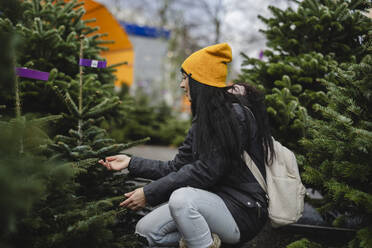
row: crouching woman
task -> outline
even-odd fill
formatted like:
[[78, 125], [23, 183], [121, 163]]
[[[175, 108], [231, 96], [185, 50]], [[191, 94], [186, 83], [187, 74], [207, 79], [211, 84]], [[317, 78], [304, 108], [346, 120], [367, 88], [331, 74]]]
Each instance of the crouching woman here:
[[120, 204], [135, 211], [147, 205], [159, 206], [138, 221], [135, 232], [146, 239], [150, 247], [184, 247], [197, 248], [220, 247], [221, 243], [236, 244], [245, 242], [253, 238], [261, 229], [268, 218], [266, 195], [243, 160], [244, 150], [248, 153], [265, 177], [265, 163], [269, 163], [268, 158], [273, 146], [265, 107], [263, 103], [263, 96], [252, 87], [245, 84], [226, 85], [227, 65], [231, 60], [231, 48], [226, 42], [204, 48], [194, 53], [185, 60], [181, 69], [183, 77], [180, 87], [184, 90], [191, 103], [193, 119], [191, 127], [174, 160], [165, 162], [123, 155], [109, 157], [99, 162], [111, 170], [128, 169], [133, 176], [155, 180], [145, 186], [125, 194], [128, 198]]

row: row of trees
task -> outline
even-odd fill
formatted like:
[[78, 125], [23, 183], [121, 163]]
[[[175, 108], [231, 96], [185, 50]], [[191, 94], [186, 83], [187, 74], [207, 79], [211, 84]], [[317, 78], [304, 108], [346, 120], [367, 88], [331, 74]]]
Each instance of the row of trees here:
[[[77, 1], [49, 0], [17, 1], [5, 0], [0, 3], [0, 36], [1, 44], [0, 75], [0, 108], [1, 114], [0, 156], [1, 208], [4, 213], [0, 220], [4, 228], [0, 232], [1, 246], [12, 247], [141, 247], [131, 235], [137, 217], [130, 212], [116, 207], [122, 194], [132, 189], [133, 185], [125, 175], [115, 176], [98, 166], [95, 161], [104, 156], [116, 153], [134, 144], [116, 144], [101, 127], [101, 122], [111, 123], [130, 116], [129, 97], [123, 103], [113, 92], [114, 68], [99, 69], [85, 68], [83, 74], [78, 64], [81, 48], [85, 58], [103, 60], [99, 55], [105, 42], [81, 18], [84, 13], [83, 5]], [[349, 243], [349, 247], [371, 247], [372, 227], [371, 156], [372, 132], [371, 117], [371, 26], [371, 20], [362, 13], [372, 7], [367, 0], [306, 0], [299, 2], [296, 10], [289, 8], [285, 10], [271, 7], [273, 18], [259, 17], [268, 27], [261, 31], [266, 35], [268, 48], [264, 53], [264, 61], [246, 56], [239, 80], [254, 84], [266, 93], [266, 102], [274, 130], [274, 136], [296, 152], [303, 169], [302, 177], [309, 186], [320, 191], [324, 198], [311, 202], [324, 214], [332, 212], [337, 217], [332, 219], [334, 226], [345, 226], [352, 218], [358, 229], [355, 239]], [[48, 82], [17, 78], [14, 71], [15, 66], [51, 72]], [[138, 113], [144, 113], [150, 119], [159, 118], [138, 107]], [[292, 247], [308, 247], [309, 241], [300, 241]], [[127, 131], [138, 139], [142, 132]], [[139, 119], [133, 126], [149, 121]]]
[[[340, 227], [353, 225], [358, 231], [354, 239], [349, 243], [349, 247], [372, 247], [372, 168], [370, 162], [372, 158], [372, 96], [372, 20], [366, 15], [371, 7], [370, 1], [356, 0], [345, 1], [335, 0], [306, 0], [299, 2], [297, 9], [288, 8], [283, 10], [271, 6], [272, 18], [259, 17], [268, 27], [261, 31], [266, 35], [268, 49], [264, 51], [264, 61], [243, 55], [245, 59], [239, 80], [254, 84], [266, 93], [266, 102], [275, 137], [295, 151], [303, 170], [302, 177], [308, 186], [321, 192], [323, 199], [311, 201], [323, 215], [333, 216], [332, 225]], [[290, 247], [308, 247], [309, 241], [299, 242]]]

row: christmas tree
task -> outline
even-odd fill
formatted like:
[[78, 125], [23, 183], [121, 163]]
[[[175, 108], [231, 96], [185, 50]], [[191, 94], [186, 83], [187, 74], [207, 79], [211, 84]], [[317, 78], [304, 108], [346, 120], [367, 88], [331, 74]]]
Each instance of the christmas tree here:
[[350, 242], [348, 247], [372, 247], [372, 169], [371, 165], [372, 155], [372, 44], [372, 31], [369, 31], [369, 41], [364, 48], [366, 54], [359, 63], [343, 63], [339, 66], [335, 66], [330, 74], [326, 76], [325, 84], [328, 90], [327, 97], [329, 102], [326, 107], [315, 105], [315, 110], [320, 113], [323, 118], [319, 120], [310, 118], [308, 135], [300, 141], [306, 151], [305, 155], [301, 160], [305, 170], [301, 177], [311, 186], [323, 195], [322, 199], [313, 202], [323, 214], [333, 212], [336, 217], [333, 221], [333, 226], [347, 226], [353, 224], [352, 228], [358, 228], [355, 239]]
[[[40, 149], [35, 149], [48, 140], [47, 136], [42, 130], [48, 122], [63, 117], [61, 116], [47, 116], [42, 118], [32, 119], [26, 118], [22, 113], [19, 85], [19, 79], [16, 75], [15, 68], [15, 50], [17, 46], [17, 41], [15, 32], [7, 26], [0, 25], [0, 37], [3, 37], [4, 47], [8, 48], [4, 52], [0, 62], [5, 65], [9, 61], [9, 65], [1, 70], [0, 76], [0, 80], [12, 86], [13, 90], [14, 108], [9, 108], [13, 110], [13, 116], [0, 121], [0, 127], [1, 131], [0, 140], [0, 175], [1, 179], [0, 204], [3, 213], [0, 220], [3, 227], [0, 232], [0, 243], [1, 247], [16, 247], [20, 237], [24, 237], [24, 224], [28, 222], [30, 224], [28, 230], [38, 230], [43, 218], [42, 216], [33, 216], [36, 206], [48, 204], [48, 196], [52, 195], [63, 201], [68, 195], [69, 191], [63, 190], [73, 186], [72, 181], [73, 168], [66, 164], [49, 164], [46, 159], [38, 155]], [[33, 246], [36, 242], [24, 243], [24, 246]], [[0, 110], [6, 109], [4, 105], [1, 105]]]
[[[120, 182], [115, 182], [111, 184], [107, 182], [113, 175], [101, 167], [97, 166], [97, 162], [100, 158], [121, 153], [122, 151], [135, 145], [146, 142], [149, 138], [139, 140], [125, 144], [116, 144], [114, 139], [110, 138], [105, 130], [96, 125], [104, 120], [103, 114], [121, 103], [117, 96], [111, 99], [107, 98], [95, 105], [96, 102], [95, 95], [84, 98], [83, 91], [99, 83], [92, 74], [84, 77], [83, 66], [80, 66], [79, 81], [79, 95], [77, 101], [72, 98], [68, 91], [64, 92], [54, 85], [54, 88], [57, 94], [69, 111], [69, 115], [64, 115], [75, 124], [75, 128], [69, 130], [69, 135], [57, 135], [54, 139], [54, 143], [48, 145], [46, 151], [51, 159], [62, 159], [68, 161], [78, 161], [91, 159], [92, 163], [85, 163], [86, 167], [80, 166], [81, 174], [78, 179], [80, 186], [80, 193], [93, 199], [105, 196], [110, 195], [115, 191], [114, 184], [121, 188], [125, 181], [125, 176], [120, 176]], [[81, 35], [80, 50], [80, 59], [83, 59], [84, 45], [85, 38]]]
[[151, 100], [146, 94], [140, 94], [137, 92], [136, 96], [130, 100], [132, 103], [130, 107], [125, 114], [125, 118], [115, 120], [115, 123], [105, 123], [105, 127], [111, 128], [111, 135], [119, 140], [127, 139], [132, 140], [140, 139], [145, 136], [151, 137], [150, 144], [163, 145], [170, 145], [177, 146], [182, 143], [191, 123], [189, 120], [180, 120], [173, 111], [173, 109], [164, 102], [156, 105], [152, 105]]
[[[33, 68], [41, 71], [50, 72], [52, 77], [48, 82], [29, 80], [23, 80], [21, 87], [24, 111], [38, 113], [42, 115], [49, 114], [70, 113], [57, 97], [52, 87], [56, 86], [62, 90], [70, 92], [71, 97], [78, 99], [79, 80], [73, 80], [79, 77], [79, 63], [80, 35], [86, 35], [86, 46], [84, 53], [86, 59], [105, 60], [99, 56], [100, 52], [107, 49], [104, 45], [113, 41], [105, 41], [100, 38], [107, 34], [97, 33], [98, 27], [93, 28], [85, 24], [95, 20], [82, 20], [84, 13], [84, 2], [57, 0], [37, 0], [35, 1], [20, 1], [18, 9], [9, 4], [4, 6], [3, 19], [13, 16], [18, 16], [3, 24], [16, 30], [20, 41], [20, 46], [17, 50], [17, 60], [19, 67]], [[96, 101], [95, 106], [104, 99], [115, 97], [113, 90], [115, 77], [113, 73], [116, 67], [126, 62], [100, 69], [98, 74], [94, 68], [87, 68], [85, 72], [86, 78], [91, 74], [96, 79], [91, 87], [85, 89], [84, 93]], [[11, 105], [12, 99], [9, 94], [12, 90], [10, 86], [0, 85], [0, 104]], [[59, 124], [56, 133], [66, 132], [74, 126], [66, 119]], [[119, 105], [117, 105], [109, 111], [102, 113], [107, 118], [117, 117]]]
[[[45, 162], [45, 159], [35, 155], [39, 150], [34, 148], [44, 143], [48, 138], [41, 128], [51, 121], [56, 120], [62, 116], [50, 116], [31, 120], [22, 115], [19, 95], [18, 79], [15, 74], [14, 63], [10, 63], [9, 72], [1, 71], [0, 78], [10, 84], [12, 79], [14, 91], [13, 94], [15, 107], [13, 108], [15, 112], [12, 119], [3, 120], [0, 114], [0, 128], [1, 132], [0, 139], [0, 206], [2, 213], [0, 220], [2, 227], [0, 234], [0, 247], [8, 247], [11, 243], [12, 238], [19, 234], [19, 221], [23, 218], [27, 217], [34, 205], [38, 203], [48, 192], [46, 185], [48, 185], [48, 179], [54, 180], [57, 184], [68, 184], [71, 173], [71, 168], [65, 165], [55, 166], [51, 166]], [[0, 36], [9, 38], [3, 40], [4, 46], [10, 49], [5, 51], [1, 62], [10, 58], [14, 58], [15, 39], [12, 38], [13, 33], [9, 30], [3, 32], [0, 25]], [[7, 107], [4, 105], [0, 105], [0, 111], [2, 111]]]
[[350, 1], [336, 0], [305, 0], [297, 2], [299, 7], [295, 10], [291, 8], [284, 10], [270, 6], [273, 17], [269, 18], [258, 16], [267, 26], [267, 30], [261, 30], [266, 36], [268, 49], [264, 51], [264, 60], [244, 56], [243, 68], [239, 80], [254, 84], [266, 93], [266, 104], [275, 137], [294, 150], [299, 150], [298, 140], [306, 134], [307, 114], [313, 117], [320, 117], [311, 107], [316, 103], [323, 105], [327, 102], [326, 89], [321, 80], [331, 71], [333, 66], [343, 62], [357, 62], [364, 56], [360, 45], [365, 42], [367, 32], [372, 24], [371, 19], [362, 14], [371, 6], [369, 0], [354, 0]]
[[[62, 203], [68, 197], [66, 189], [72, 187], [72, 167], [66, 164], [50, 164], [43, 158], [35, 155], [27, 149], [33, 145], [40, 143], [39, 136], [35, 134], [35, 130], [42, 132], [34, 125], [23, 126], [13, 120], [11, 121], [0, 121], [1, 132], [0, 139], [0, 206], [2, 213], [0, 218], [0, 222], [2, 226], [0, 233], [0, 247], [16, 247], [20, 237], [24, 237], [24, 223], [29, 222], [28, 231], [32, 230], [36, 231], [41, 230], [40, 225], [43, 225], [44, 215], [34, 216], [34, 209], [45, 203], [50, 205]], [[22, 247], [33, 247], [34, 242], [28, 243], [24, 242]], [[55, 202], [48, 202], [51, 195], [59, 201]], [[23, 143], [22, 151], [20, 148], [20, 144], [21, 138]], [[32, 132], [34, 135], [26, 135]], [[26, 134], [21, 137], [20, 134]]]
[[[56, 121], [62, 117], [61, 115], [51, 115], [40, 118], [28, 118], [24, 115], [22, 115], [20, 83], [20, 79], [16, 74], [16, 68], [17, 64], [16, 57], [16, 51], [20, 45], [20, 41], [17, 38], [17, 33], [15, 29], [11, 24], [10, 20], [0, 18], [0, 37], [3, 38], [4, 46], [7, 50], [4, 50], [4, 55], [0, 63], [5, 65], [7, 63], [4, 69], [1, 70], [0, 77], [6, 86], [12, 90], [9, 94], [8, 98], [12, 99], [14, 108], [7, 108], [13, 111], [13, 116], [8, 117], [8, 122], [0, 122], [5, 131], [9, 128], [20, 130], [14, 133], [14, 140], [18, 142], [18, 150], [21, 155], [26, 150], [37, 150], [38, 144], [30, 141], [31, 140], [35, 141], [37, 140], [42, 143], [49, 138], [47, 136], [40, 128], [52, 121]], [[6, 109], [6, 105], [1, 105], [0, 109]]]
[[[1, 73], [0, 80], [11, 79], [4, 88], [9, 92], [1, 97], [7, 105], [3, 120], [0, 124], [2, 128], [1, 153], [2, 176], [8, 176], [2, 182], [6, 194], [13, 194], [3, 199], [15, 202], [7, 207], [9, 216], [1, 220], [7, 226], [1, 234], [5, 244], [12, 247], [138, 247], [138, 243], [133, 235], [134, 224], [138, 217], [126, 209], [119, 209], [118, 203], [123, 200], [122, 194], [132, 190], [134, 186], [125, 175], [113, 175], [97, 164], [98, 158], [116, 153], [133, 144], [114, 144], [113, 140], [108, 138], [104, 130], [97, 126], [104, 116], [120, 104], [118, 98], [112, 97], [112, 92], [98, 80], [102, 76], [88, 68], [84, 76], [80, 68], [80, 74], [72, 76], [60, 72], [55, 68], [51, 69], [48, 82], [15, 77], [15, 66], [25, 65], [17, 59], [23, 59], [22, 47], [7, 44], [8, 47], [15, 47], [15, 51], [1, 58], [1, 64], [5, 64], [3, 59], [10, 59], [11, 65], [6, 68], [13, 73]], [[27, 118], [21, 113], [39, 115], [46, 114], [35, 105], [31, 108], [26, 99], [30, 94], [30, 88], [34, 90], [34, 95], [46, 100], [47, 96], [40, 94], [44, 90], [51, 88], [50, 101], [54, 101], [58, 106], [56, 95], [60, 94], [67, 109], [61, 111], [72, 127], [68, 135], [57, 135], [54, 142], [49, 141], [47, 136], [37, 127], [60, 117], [48, 115], [38, 118]], [[77, 5], [69, 5], [60, 0], [51, 6], [52, 1], [35, 1], [31, 2], [25, 1], [19, 4], [29, 11], [42, 15], [58, 6], [61, 18], [69, 13]], [[0, 37], [9, 37], [10, 43], [18, 37], [22, 38], [27, 27], [21, 23], [15, 26], [11, 19], [0, 17]], [[90, 51], [90, 38], [82, 39], [70, 36], [79, 41], [78, 50]], [[39, 23], [39, 31], [45, 35], [56, 31], [40, 28], [42, 24], [36, 16], [33, 23]], [[42, 64], [26, 63], [36, 69], [42, 69]], [[48, 62], [43, 59], [38, 60], [36, 55], [29, 56], [30, 60]], [[28, 200], [24, 207], [17, 206], [22, 203], [21, 196]], [[45, 150], [48, 157], [43, 157], [39, 150]], [[75, 58], [79, 62], [79, 52]], [[16, 94], [8, 94], [12, 90]], [[32, 196], [24, 196], [34, 192]], [[9, 120], [14, 114], [15, 118]], [[53, 110], [53, 104], [49, 108]], [[14, 210], [8, 208], [14, 206]]]

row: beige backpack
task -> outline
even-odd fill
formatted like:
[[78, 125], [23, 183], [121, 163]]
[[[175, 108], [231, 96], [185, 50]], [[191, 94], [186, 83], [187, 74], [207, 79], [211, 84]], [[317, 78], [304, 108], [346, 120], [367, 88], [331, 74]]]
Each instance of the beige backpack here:
[[294, 153], [281, 144], [273, 138], [273, 144], [275, 153], [275, 157], [271, 166], [265, 165], [266, 169], [266, 183], [261, 173], [247, 152], [244, 153], [244, 158], [247, 165], [261, 186], [268, 195], [269, 201], [268, 211], [272, 226], [277, 227], [293, 223], [295, 223], [302, 215], [304, 207], [304, 198], [306, 190], [301, 181], [298, 167]]

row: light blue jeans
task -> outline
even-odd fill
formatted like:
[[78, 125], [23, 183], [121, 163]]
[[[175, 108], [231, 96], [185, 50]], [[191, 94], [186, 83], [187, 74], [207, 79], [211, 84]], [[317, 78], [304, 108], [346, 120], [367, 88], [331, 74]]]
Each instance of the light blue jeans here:
[[176, 190], [171, 195], [168, 202], [158, 207], [140, 219], [136, 226], [135, 233], [146, 238], [151, 247], [178, 247], [181, 236], [185, 239], [186, 243], [189, 248], [208, 248], [213, 242], [211, 233], [216, 233], [220, 238], [222, 242], [232, 244], [238, 243], [240, 238], [240, 231], [233, 217], [224, 202], [218, 195], [208, 191], [187, 186]]

